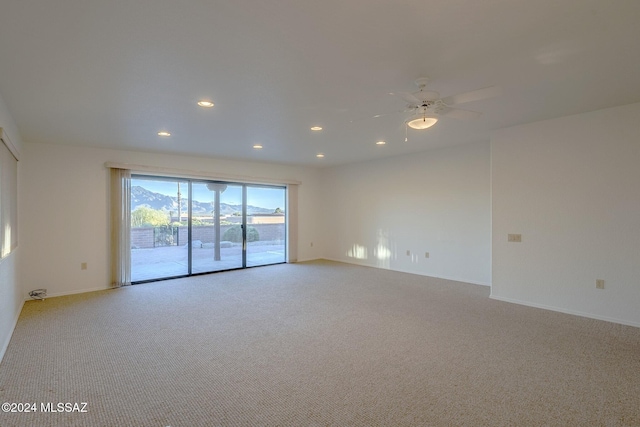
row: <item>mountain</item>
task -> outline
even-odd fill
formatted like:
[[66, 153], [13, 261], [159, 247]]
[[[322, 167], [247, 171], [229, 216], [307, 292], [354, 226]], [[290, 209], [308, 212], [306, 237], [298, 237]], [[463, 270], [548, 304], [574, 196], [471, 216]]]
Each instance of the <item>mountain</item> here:
[[[147, 207], [152, 209], [166, 211], [166, 212], [173, 211], [175, 216], [177, 212], [177, 197], [170, 196], [150, 191], [140, 186], [132, 186], [131, 191], [131, 209], [134, 210], [139, 207]], [[200, 202], [194, 200], [192, 204], [192, 212], [194, 216], [210, 215], [213, 210], [213, 202]], [[242, 205], [233, 205], [221, 202], [220, 207], [221, 215], [231, 215], [242, 212]], [[247, 205], [247, 215], [273, 213], [273, 209], [270, 209]], [[188, 200], [182, 197], [181, 202], [181, 211], [186, 214], [188, 210]]]

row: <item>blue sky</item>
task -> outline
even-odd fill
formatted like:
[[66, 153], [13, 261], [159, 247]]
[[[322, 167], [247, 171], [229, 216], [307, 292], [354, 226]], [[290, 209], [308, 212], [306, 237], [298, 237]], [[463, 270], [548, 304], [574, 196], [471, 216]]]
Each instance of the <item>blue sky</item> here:
[[[253, 187], [249, 186], [247, 189], [247, 204], [250, 205], [270, 209], [280, 208], [285, 211], [285, 190], [282, 188], [275, 188]], [[174, 181], [145, 179], [138, 179], [134, 178], [132, 181], [132, 186], [140, 185], [150, 191], [174, 197], [177, 196], [177, 187], [178, 180]], [[221, 202], [234, 205], [238, 205], [242, 203], [242, 185], [228, 185], [226, 190], [221, 195]], [[206, 183], [193, 182], [193, 199], [200, 202], [206, 202], [213, 201], [214, 193], [207, 189]], [[186, 181], [182, 181], [180, 186], [182, 197], [187, 198], [187, 191], [188, 186]]]

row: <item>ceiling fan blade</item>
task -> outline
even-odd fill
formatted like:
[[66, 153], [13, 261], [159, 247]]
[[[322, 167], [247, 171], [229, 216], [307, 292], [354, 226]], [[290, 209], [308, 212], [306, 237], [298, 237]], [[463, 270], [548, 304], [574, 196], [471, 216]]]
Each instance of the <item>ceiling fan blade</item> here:
[[477, 119], [482, 116], [482, 113], [474, 111], [452, 108], [448, 107], [444, 107], [439, 111], [439, 115], [452, 118], [466, 120], [472, 120]]
[[350, 120], [348, 122], [352, 123], [368, 119], [373, 119], [382, 117], [396, 114], [401, 113], [406, 111], [404, 110], [399, 110], [401, 111], [397, 111], [386, 113], [378, 114], [371, 116], [363, 117]]
[[399, 92], [393, 94], [399, 96], [403, 99], [409, 104], [412, 105], [421, 105], [423, 101], [419, 99], [411, 93], [407, 92]]
[[448, 97], [442, 99], [442, 102], [447, 105], [455, 105], [495, 97], [501, 95], [501, 89], [496, 86], [492, 86], [484, 88], [464, 93]]

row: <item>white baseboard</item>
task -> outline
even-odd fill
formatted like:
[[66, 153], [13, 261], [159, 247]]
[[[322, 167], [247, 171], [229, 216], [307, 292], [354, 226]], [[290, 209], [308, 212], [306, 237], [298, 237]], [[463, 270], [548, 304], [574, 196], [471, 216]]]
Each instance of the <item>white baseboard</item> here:
[[[109, 289], [113, 289], [110, 287], [96, 287], [98, 288], [93, 288], [77, 290], [62, 292], [51, 294], [47, 294], [46, 298], [45, 299], [62, 296], [77, 294], [89, 292], [100, 291]], [[31, 301], [35, 299], [33, 299], [27, 295], [25, 298], [25, 301]]]
[[627, 321], [627, 320], [597, 315], [590, 313], [583, 312], [552, 306], [513, 299], [490, 295], [490, 298], [496, 300], [511, 303], [537, 308], [583, 317], [615, 323], [625, 325], [627, 326], [640, 327], [640, 323]]
[[324, 258], [319, 257], [321, 258], [315, 257], [317, 258], [306, 258], [298, 259], [294, 262], [296, 263], [307, 262], [319, 260], [324, 259]]
[[0, 349], [0, 364], [2, 361], [9, 344], [16, 326], [23, 307], [24, 305], [24, 300], [20, 305], [20, 306], [14, 319], [13, 323], [10, 328], [11, 332], [8, 336]]
[[[410, 274], [420, 275], [426, 277], [431, 277], [439, 279], [454, 281], [471, 284], [491, 287], [491, 283], [482, 282], [478, 281], [472, 281], [467, 279], [445, 276], [440, 276], [430, 275], [408, 270], [398, 269], [385, 268], [385, 270], [394, 271]], [[330, 258], [321, 258], [331, 261], [361, 266], [373, 268], [381, 268], [374, 265], [359, 262], [355, 261], [349, 261]]]

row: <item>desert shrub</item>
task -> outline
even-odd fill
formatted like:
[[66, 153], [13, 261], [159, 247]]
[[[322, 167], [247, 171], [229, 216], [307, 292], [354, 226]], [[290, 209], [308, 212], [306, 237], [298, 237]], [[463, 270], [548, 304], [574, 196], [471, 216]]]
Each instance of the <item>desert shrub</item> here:
[[[238, 243], [242, 242], [242, 229], [240, 225], [236, 225], [231, 227], [225, 231], [222, 237], [222, 240], [227, 241]], [[259, 241], [259, 234], [255, 227], [249, 226], [247, 229], [247, 242]]]

